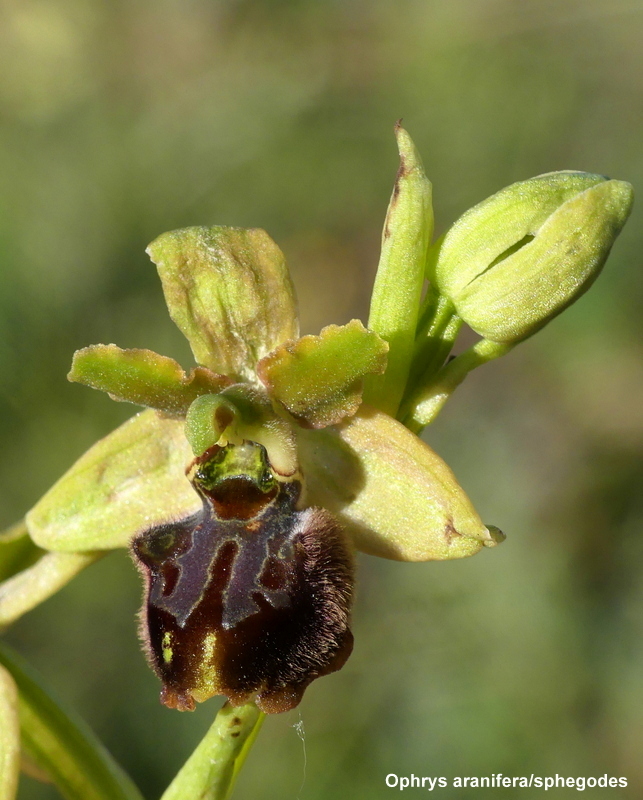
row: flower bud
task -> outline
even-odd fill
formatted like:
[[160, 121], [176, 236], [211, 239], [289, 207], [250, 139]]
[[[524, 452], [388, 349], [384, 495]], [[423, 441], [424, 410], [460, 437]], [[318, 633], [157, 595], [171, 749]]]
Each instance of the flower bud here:
[[633, 191], [629, 183], [586, 173], [566, 171], [550, 173], [511, 185], [466, 212], [449, 230], [429, 270], [429, 277], [440, 293], [452, 300], [460, 317], [477, 333], [494, 342], [513, 343], [529, 337], [570, 304], [589, 287], [600, 271], [618, 234], [626, 221], [632, 207]]

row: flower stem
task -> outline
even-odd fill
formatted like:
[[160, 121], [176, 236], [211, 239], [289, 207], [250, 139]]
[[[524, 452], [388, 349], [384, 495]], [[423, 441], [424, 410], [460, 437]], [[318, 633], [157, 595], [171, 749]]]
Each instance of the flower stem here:
[[448, 357], [462, 325], [462, 321], [458, 316], [452, 303], [429, 286], [417, 330], [412, 364], [404, 397], [400, 407], [398, 418], [403, 419], [408, 415], [410, 402], [420, 387], [428, 385]]
[[29, 535], [25, 520], [23, 519], [17, 523], [0, 532], [0, 582], [4, 581], [19, 572], [33, 565], [42, 554], [42, 550], [35, 545]]
[[0, 630], [6, 628], [21, 616], [37, 606], [64, 586], [83, 569], [102, 557], [106, 553], [97, 551], [83, 553], [69, 552], [48, 552], [40, 551], [44, 553], [37, 561], [0, 584]]
[[471, 370], [510, 351], [515, 343], [500, 344], [483, 339], [445, 365], [428, 384], [419, 388], [410, 399], [407, 406], [408, 410], [403, 421], [408, 428], [417, 433], [425, 426], [431, 423], [437, 416], [448, 398]]
[[265, 716], [252, 702], [236, 708], [226, 702], [217, 715], [210, 729], [162, 796], [161, 800], [226, 800], [230, 797], [236, 778], [259, 731]]

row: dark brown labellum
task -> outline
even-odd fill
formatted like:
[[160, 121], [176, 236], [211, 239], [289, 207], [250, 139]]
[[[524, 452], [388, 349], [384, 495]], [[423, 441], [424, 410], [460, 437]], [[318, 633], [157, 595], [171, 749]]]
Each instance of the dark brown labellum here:
[[238, 446], [214, 447], [195, 462], [189, 477], [204, 501], [201, 511], [189, 518], [150, 529], [135, 537], [131, 550], [144, 576], [146, 587], [141, 622], [149, 660], [163, 683], [162, 702], [183, 711], [216, 694], [225, 694], [234, 706], [254, 698], [261, 709], [271, 714], [296, 707], [310, 681], [342, 667], [353, 647], [348, 621], [353, 589], [353, 558], [336, 519], [321, 508], [297, 509], [302, 487], [300, 481], [279, 482], [270, 468], [264, 448], [251, 442]]

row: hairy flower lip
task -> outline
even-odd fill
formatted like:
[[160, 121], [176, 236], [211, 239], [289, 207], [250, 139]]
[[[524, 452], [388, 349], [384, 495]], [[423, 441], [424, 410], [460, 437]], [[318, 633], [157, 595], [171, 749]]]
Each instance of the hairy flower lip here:
[[[267, 713], [283, 712], [297, 705], [310, 681], [341, 667], [350, 654], [353, 639], [349, 626], [354, 577], [351, 552], [335, 519], [327, 510], [312, 508], [298, 510], [301, 483], [272, 481], [272, 491], [264, 492], [270, 470], [264, 447], [247, 445], [248, 452], [239, 456], [240, 445], [228, 445], [197, 459], [202, 475], [195, 473], [192, 480], [204, 503], [199, 514], [145, 531], [135, 537], [131, 550], [146, 585], [141, 631], [150, 664], [163, 682], [162, 703], [184, 711], [215, 694], [225, 694], [234, 706], [253, 699]], [[249, 467], [243, 481], [236, 476], [246, 463]], [[252, 446], [259, 460], [253, 459]]]

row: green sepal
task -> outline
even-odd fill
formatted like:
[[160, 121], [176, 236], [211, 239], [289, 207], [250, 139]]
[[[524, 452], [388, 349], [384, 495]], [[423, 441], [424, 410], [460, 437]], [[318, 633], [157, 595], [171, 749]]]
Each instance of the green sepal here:
[[230, 384], [230, 380], [203, 367], [196, 367], [188, 376], [176, 361], [146, 349], [122, 349], [113, 344], [106, 345], [98, 344], [75, 351], [68, 379], [108, 393], [113, 400], [133, 403], [162, 411], [169, 414], [183, 416], [192, 402], [200, 395], [217, 392]]
[[400, 158], [400, 164], [387, 213], [382, 236], [381, 253], [371, 301], [368, 328], [379, 334], [389, 345], [388, 365], [383, 375], [371, 376], [366, 380], [364, 398], [365, 402], [395, 417], [405, 388], [412, 360], [422, 289], [424, 283], [426, 254], [433, 230], [432, 186], [425, 174], [421, 159], [408, 133], [397, 123], [395, 130]]
[[260, 229], [246, 229], [214, 226], [188, 228], [163, 234], [149, 245], [147, 252], [157, 266], [170, 315], [187, 338], [198, 363], [236, 380], [253, 380], [256, 363], [279, 344], [298, 335], [298, 327], [294, 292], [282, 252], [266, 232]]
[[156, 411], [146, 410], [129, 420], [88, 450], [46, 494], [27, 515], [26, 519], [30, 534], [37, 545], [49, 550], [72, 551], [105, 550], [127, 546], [132, 536], [140, 530], [169, 520], [182, 518], [198, 510], [200, 502], [185, 475], [185, 468], [193, 458], [180, 421], [159, 416]]
[[616, 238], [631, 211], [633, 196], [631, 184], [585, 173], [555, 172], [511, 185], [466, 212], [447, 233], [434, 261], [430, 278], [440, 292], [453, 302], [460, 317], [478, 333], [491, 342], [514, 343], [533, 334], [570, 304], [589, 287], [600, 271]]
[[35, 563], [0, 584], [0, 630], [4, 629], [26, 613], [42, 603], [62, 588], [81, 571], [102, 556], [103, 552], [45, 552]]
[[282, 405], [303, 427], [320, 428], [337, 423], [356, 412], [362, 400], [363, 380], [367, 374], [382, 374], [386, 368], [388, 345], [377, 334], [365, 328], [359, 320], [353, 320], [345, 326], [330, 325], [324, 328], [318, 336], [307, 336], [283, 344], [259, 362], [256, 372], [272, 398]]
[[15, 800], [18, 786], [20, 767], [20, 732], [17, 689], [14, 681], [10, 674], [4, 667], [0, 666], [0, 800]]
[[131, 780], [123, 771], [84, 722], [69, 711], [63, 709], [44, 687], [39, 678], [18, 655], [3, 644], [0, 648], [0, 663], [13, 679], [18, 691], [18, 708], [22, 749], [28, 760], [48, 775], [66, 800], [142, 800], [142, 796]]
[[320, 431], [300, 431], [299, 448], [302, 471], [306, 477], [307, 503], [327, 508], [339, 518], [358, 549], [373, 555], [403, 561], [444, 560], [465, 557], [476, 553], [484, 546], [493, 546], [504, 538], [497, 529], [485, 526], [448, 466], [432, 449], [403, 425], [385, 414], [363, 405], [355, 416], [340, 425]]

